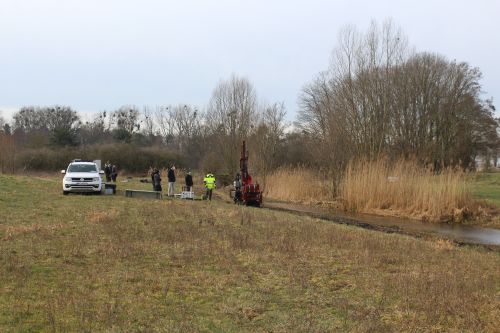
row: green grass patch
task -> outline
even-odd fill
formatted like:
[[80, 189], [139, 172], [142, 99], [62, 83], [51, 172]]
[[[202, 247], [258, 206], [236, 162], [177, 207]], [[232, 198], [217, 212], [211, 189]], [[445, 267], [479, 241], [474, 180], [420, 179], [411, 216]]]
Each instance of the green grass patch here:
[[485, 200], [490, 203], [495, 205], [500, 208], [500, 175], [499, 171], [494, 173], [479, 173], [473, 177], [471, 183], [472, 193], [474, 198], [480, 200]]

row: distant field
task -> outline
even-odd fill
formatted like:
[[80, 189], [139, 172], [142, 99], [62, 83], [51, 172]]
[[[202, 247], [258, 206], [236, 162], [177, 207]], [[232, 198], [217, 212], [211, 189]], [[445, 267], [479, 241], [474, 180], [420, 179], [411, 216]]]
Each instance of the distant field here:
[[495, 205], [500, 208], [500, 171], [495, 173], [478, 173], [473, 179], [471, 183], [472, 185], [472, 191], [474, 198], [481, 200], [486, 200], [486, 201]]
[[[384, 332], [418, 331], [495, 332], [500, 326], [500, 253], [474, 247], [457, 247], [445, 241], [427, 241], [394, 234], [386, 234], [339, 225], [280, 212], [232, 205], [217, 201], [212, 202], [167, 200], [149, 201], [127, 198], [120, 191], [117, 196], [61, 195], [60, 177], [0, 176], [0, 332], [54, 332], [83, 331], [254, 332], [258, 331], [291, 332], [363, 331]], [[149, 188], [151, 184], [119, 183], [119, 188]]]

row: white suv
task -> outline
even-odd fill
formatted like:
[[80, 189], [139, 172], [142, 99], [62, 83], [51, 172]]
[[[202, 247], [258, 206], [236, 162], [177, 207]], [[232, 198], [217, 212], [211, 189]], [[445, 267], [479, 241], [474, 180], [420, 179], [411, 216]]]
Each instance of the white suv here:
[[61, 173], [64, 174], [63, 183], [63, 194], [66, 195], [71, 192], [87, 192], [101, 194], [102, 184], [102, 180], [100, 176], [103, 172], [98, 170], [98, 167], [96, 163], [91, 161], [87, 161], [75, 160], [69, 164], [67, 170], [62, 170]]

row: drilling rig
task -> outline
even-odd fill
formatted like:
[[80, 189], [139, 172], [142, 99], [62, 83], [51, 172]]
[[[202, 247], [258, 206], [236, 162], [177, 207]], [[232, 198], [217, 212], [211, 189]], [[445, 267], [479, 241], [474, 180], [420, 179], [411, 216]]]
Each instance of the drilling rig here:
[[[241, 147], [240, 164], [240, 179], [235, 181], [235, 189], [230, 192], [230, 196], [233, 198], [235, 203], [242, 204], [250, 206], [262, 207], [262, 193], [258, 183], [253, 183], [251, 175], [248, 172], [248, 152], [246, 149], [246, 144], [244, 140]], [[237, 184], [238, 180], [241, 183]]]

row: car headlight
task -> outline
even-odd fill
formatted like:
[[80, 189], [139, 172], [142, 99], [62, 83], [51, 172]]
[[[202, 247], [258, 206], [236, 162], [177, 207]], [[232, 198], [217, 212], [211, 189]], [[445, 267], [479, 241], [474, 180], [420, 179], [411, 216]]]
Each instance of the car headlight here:
[[65, 177], [64, 180], [67, 181], [71, 181], [71, 177]]
[[94, 176], [93, 181], [99, 181], [100, 179], [100, 177], [95, 177]]

